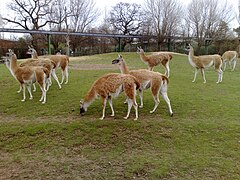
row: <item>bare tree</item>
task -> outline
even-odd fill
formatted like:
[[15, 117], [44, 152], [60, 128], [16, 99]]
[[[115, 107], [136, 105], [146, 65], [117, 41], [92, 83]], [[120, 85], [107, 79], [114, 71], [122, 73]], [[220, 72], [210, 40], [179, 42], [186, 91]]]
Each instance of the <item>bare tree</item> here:
[[237, 19], [240, 26], [240, 0], [238, 2], [238, 18]]
[[141, 7], [140, 5], [133, 3], [134, 4], [120, 2], [113, 7], [110, 13], [110, 23], [113, 27], [116, 32], [117, 33], [121, 34], [128, 35], [138, 34], [138, 32], [142, 24], [141, 15], [141, 10], [140, 12]]
[[4, 23], [3, 22], [1, 14], [0, 15], [0, 27], [2, 27]]
[[[0, 15], [0, 28], [3, 28], [4, 26], [4, 22], [3, 22], [1, 14]], [[2, 35], [2, 32], [0, 32], [0, 39], [3, 37], [1, 36], [5, 37]]]
[[97, 20], [100, 14], [99, 10], [96, 8], [94, 0], [70, 0], [70, 5], [69, 9], [71, 13], [69, 22], [70, 28], [71, 29], [75, 32], [85, 32], [88, 27], [92, 23]]
[[3, 20], [21, 27], [24, 29], [29, 30], [38, 30], [46, 26], [48, 23], [53, 22], [48, 19], [47, 18], [49, 14], [51, 14], [50, 10], [49, 5], [52, 1], [53, 0], [12, 0], [7, 6], [9, 9], [14, 15], [15, 16], [5, 15], [3, 18]]
[[187, 20], [189, 21], [192, 31], [193, 35], [196, 36], [198, 44], [198, 48], [199, 48], [206, 43], [205, 42], [206, 38], [211, 38], [213, 41], [219, 34], [221, 29], [226, 31], [226, 28], [222, 28], [223, 24], [225, 27], [233, 18], [232, 10], [232, 6], [227, 3], [227, 1], [226, 0], [224, 4], [221, 0], [192, 0], [188, 7]]
[[[27, 30], [38, 30], [42, 29], [48, 25], [48, 23], [53, 22], [51, 23], [56, 23], [55, 21], [51, 20], [48, 19], [48, 15], [52, 13], [50, 7], [49, 9], [49, 4], [51, 4], [52, 0], [12, 0], [7, 6], [11, 13], [10, 13], [6, 15], [2, 18], [5, 22], [10, 23]], [[38, 44], [38, 38], [42, 39], [41, 35], [37, 35], [31, 34], [31, 35], [33, 39], [32, 44], [34, 44], [37, 48]], [[14, 13], [14, 16], [10, 15]]]
[[[68, 26], [67, 19], [70, 15], [70, 10], [67, 9], [69, 2], [68, 0], [53, 0], [51, 7], [51, 12], [53, 13], [49, 14], [48, 20], [49, 19], [52, 21], [49, 23], [49, 27], [51, 30], [60, 31], [68, 31]], [[51, 44], [52, 44], [56, 54], [56, 49], [58, 52], [63, 49], [65, 50], [66, 48], [66, 54], [69, 54], [69, 42], [66, 42], [66, 46], [64, 48], [63, 46], [64, 42], [70, 37], [66, 35], [65, 39], [62, 35], [52, 35], [51, 38]], [[50, 23], [52, 22], [58, 22], [56, 23]]]
[[153, 32], [157, 37], [158, 47], [158, 49], [161, 49], [161, 45], [166, 39], [169, 36], [176, 34], [179, 26], [181, 25], [182, 15], [182, 7], [178, 0], [145, 0], [145, 6], [144, 11], [145, 9], [145, 15], [148, 16], [151, 21]]
[[[129, 4], [131, 3], [125, 3], [121, 2], [117, 4], [111, 9], [110, 14], [109, 20], [114, 32], [119, 34], [128, 35], [134, 35], [139, 34], [141, 26], [142, 26], [141, 7], [141, 6], [135, 3]], [[129, 43], [133, 40], [131, 39], [126, 39], [126, 38], [121, 41], [121, 50], [122, 48], [123, 50], [127, 43]]]
[[[235, 32], [236, 32], [238, 37], [240, 37], [240, 0], [238, 2], [238, 12], [236, 18], [238, 22], [239, 26], [236, 28], [232, 30]], [[240, 53], [240, 49], [239, 47], [239, 51]]]
[[[70, 16], [67, 18], [67, 22], [66, 23], [70, 32], [87, 32], [87, 31], [93, 23], [97, 20], [100, 15], [99, 9], [97, 8], [94, 0], [69, 0], [69, 7], [67, 7], [69, 12], [70, 12]], [[71, 41], [71, 47], [74, 52], [77, 52], [77, 48], [88, 39], [85, 37], [73, 36], [69, 36], [67, 41]]]
[[49, 25], [50, 29], [54, 29], [60, 31], [64, 30], [62, 29], [67, 29], [66, 18], [68, 18], [70, 15], [70, 10], [67, 9], [68, 4], [69, 4], [68, 0], [52, 0], [52, 3], [50, 9], [51, 14], [48, 15], [48, 19], [50, 20]]
[[[99, 15], [98, 11], [95, 7], [94, 0], [40, 0], [12, 0], [8, 5], [9, 9], [14, 16], [5, 15], [2, 20], [27, 30], [33, 30], [48, 29], [61, 31], [65, 30], [68, 31], [81, 32], [85, 31], [91, 23], [95, 21]], [[57, 36], [53, 36], [53, 44], [56, 50], [61, 43], [59, 43], [65, 41], [63, 37]], [[37, 43], [39, 42], [36, 38], [44, 39], [41, 35], [36, 35], [32, 34], [33, 41], [33, 45], [37, 47]], [[69, 39], [68, 35], [66, 38], [68, 42], [67, 45], [68, 47]]]

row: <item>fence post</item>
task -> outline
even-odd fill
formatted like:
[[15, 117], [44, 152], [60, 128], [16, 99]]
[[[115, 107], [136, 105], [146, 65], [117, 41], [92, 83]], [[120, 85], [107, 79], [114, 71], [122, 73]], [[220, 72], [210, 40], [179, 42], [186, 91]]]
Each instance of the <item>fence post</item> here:
[[168, 38], [167, 47], [168, 45], [168, 51], [171, 51], [171, 40], [172, 39]]
[[118, 52], [121, 52], [121, 47], [122, 49], [121, 44], [121, 38], [119, 36], [119, 47]]
[[51, 35], [49, 34], [47, 35], [48, 39], [48, 54], [51, 55]]

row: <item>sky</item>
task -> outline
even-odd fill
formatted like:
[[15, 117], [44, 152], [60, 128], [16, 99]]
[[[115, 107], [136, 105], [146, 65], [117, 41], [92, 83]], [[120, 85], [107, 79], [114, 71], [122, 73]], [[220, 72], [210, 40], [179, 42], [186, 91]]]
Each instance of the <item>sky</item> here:
[[[142, 3], [143, 5], [145, 0], [95, 0], [97, 8], [98, 7], [104, 13], [105, 11], [110, 9], [115, 5], [120, 2], [135, 3], [142, 5]], [[10, 0], [1, 0], [0, 13], [0, 14], [4, 14], [7, 13], [6, 8], [6, 4], [12, 1]], [[240, 0], [227, 0], [228, 3], [233, 5], [233, 6], [235, 10], [236, 15], [237, 15], [238, 7], [238, 1], [240, 1]], [[235, 28], [239, 26], [236, 19], [231, 23], [231, 27], [234, 28]], [[190, 0], [178, 0], [183, 3], [184, 6], [187, 6], [188, 3], [192, 1]], [[0, 26], [1, 28], [1, 23]]]

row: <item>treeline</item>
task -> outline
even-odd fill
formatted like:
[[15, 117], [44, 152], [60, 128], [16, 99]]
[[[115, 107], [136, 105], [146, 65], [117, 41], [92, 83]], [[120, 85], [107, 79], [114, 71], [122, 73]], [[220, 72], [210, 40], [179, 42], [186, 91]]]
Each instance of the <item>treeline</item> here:
[[[235, 17], [234, 7], [227, 1], [221, 0], [193, 0], [185, 7], [177, 0], [145, 0], [144, 4], [126, 3], [120, 2], [104, 13], [97, 8], [94, 0], [30, 0], [14, 0], [8, 4], [9, 14], [1, 14], [4, 26], [17, 25], [17, 27], [28, 30], [52, 30], [57, 31], [95, 33], [113, 34], [134, 35], [143, 35], [147, 38], [142, 39], [124, 38], [110, 38], [88, 37], [51, 35], [51, 45], [52, 53], [60, 52], [72, 55], [80, 55], [100, 53], [105, 53], [115, 51], [135, 51], [137, 45], [141, 45], [146, 50], [152, 51], [167, 50], [183, 52], [187, 43], [191, 41], [195, 42], [197, 54], [216, 53], [221, 53], [229, 49], [236, 49], [239, 43], [236, 35], [240, 34], [239, 28], [234, 29], [230, 29], [229, 25]], [[47, 37], [43, 35], [30, 34], [29, 36], [25, 36], [18, 40], [22, 47], [32, 44], [37, 49], [39, 54], [47, 53]], [[170, 37], [179, 37], [177, 38], [168, 38]], [[14, 13], [14, 17], [10, 16]]]

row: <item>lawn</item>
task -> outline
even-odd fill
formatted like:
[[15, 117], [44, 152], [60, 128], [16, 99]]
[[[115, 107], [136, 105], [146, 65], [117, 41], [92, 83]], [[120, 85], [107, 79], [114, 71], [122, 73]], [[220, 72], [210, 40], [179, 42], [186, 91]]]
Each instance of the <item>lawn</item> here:
[[[173, 55], [170, 65], [171, 72], [168, 94], [174, 114], [173, 118], [169, 116], [167, 105], [162, 98], [159, 107], [153, 115], [148, 112], [155, 106], [149, 89], [144, 92], [144, 108], [139, 109], [139, 121], [134, 121], [134, 112], [133, 108], [129, 120], [123, 119], [127, 111], [127, 106], [123, 103], [125, 99], [124, 94], [113, 100], [116, 117], [110, 117], [111, 112], [109, 106], [107, 106], [105, 119], [101, 121], [101, 103], [100, 98], [94, 101], [83, 117], [79, 115], [79, 102], [87, 92], [95, 80], [102, 75], [111, 72], [119, 72], [118, 67], [110, 64], [112, 60], [117, 57], [117, 53], [78, 57], [70, 59], [69, 82], [59, 91], [55, 80], [47, 93], [47, 103], [44, 105], [39, 102], [40, 96], [40, 89], [33, 93], [34, 99], [21, 102], [22, 94], [17, 93], [19, 85], [4, 65], [0, 64], [0, 158], [0, 179], [131, 179], [240, 179], [240, 122], [239, 113], [240, 65], [232, 72], [227, 68], [223, 76], [222, 84], [216, 84], [218, 74], [211, 68], [205, 71], [207, 81], [204, 85], [200, 72], [196, 82], [192, 83], [194, 72], [189, 63], [186, 55]], [[145, 64], [141, 61], [136, 53], [122, 53], [130, 69], [146, 68]], [[164, 72], [162, 66], [157, 66], [154, 71]], [[60, 69], [57, 74], [60, 78]]]

